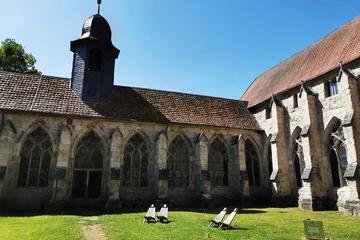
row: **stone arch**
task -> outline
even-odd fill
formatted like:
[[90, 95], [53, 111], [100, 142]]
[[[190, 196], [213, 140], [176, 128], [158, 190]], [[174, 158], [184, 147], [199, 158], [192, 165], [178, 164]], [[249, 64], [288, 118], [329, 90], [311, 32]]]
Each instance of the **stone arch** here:
[[[274, 167], [273, 166], [272, 154], [271, 143], [272, 134], [269, 134], [267, 138], [265, 138], [264, 150], [263, 159], [267, 160], [266, 161], [268, 175], [269, 179], [268, 177], [269, 180], [272, 173]], [[269, 182], [270, 184], [270, 181]]]
[[346, 147], [344, 132], [342, 125], [342, 121], [337, 117], [333, 117], [329, 122], [325, 129], [324, 140], [324, 146], [325, 154], [329, 168], [328, 174], [330, 175], [330, 180], [332, 180], [332, 187], [342, 187], [347, 185], [347, 182], [344, 176], [345, 171], [348, 164], [347, 158]]
[[20, 187], [46, 187], [50, 186], [51, 166], [53, 165], [54, 157], [54, 143], [52, 139], [50, 134], [45, 130], [43, 126], [34, 125], [34, 126], [28, 134], [24, 134], [21, 140], [21, 146], [19, 149], [19, 167], [17, 179], [17, 185]]
[[171, 136], [173, 137], [168, 138], [167, 146], [169, 146], [173, 140], [177, 137], [183, 138], [182, 139], [186, 145], [189, 151], [191, 157], [195, 155], [195, 150], [194, 146], [190, 140], [187, 136], [187, 135], [182, 132], [178, 131]]
[[73, 160], [71, 166], [73, 168], [72, 183], [72, 191], [71, 196], [75, 199], [84, 199], [99, 198], [104, 195], [107, 181], [107, 164], [108, 160], [107, 156], [108, 146], [106, 140], [96, 128], [88, 128], [80, 134], [76, 138], [72, 145]]
[[123, 156], [123, 169], [122, 186], [127, 187], [148, 187], [150, 182], [150, 168], [152, 157], [152, 144], [147, 135], [139, 129], [137, 129], [130, 134], [124, 139], [122, 148]]
[[12, 122], [10, 121], [12, 120], [7, 119], [1, 127], [0, 125], [0, 136], [1, 136], [3, 131], [7, 128], [9, 128], [14, 135], [17, 133], [17, 132]]
[[192, 145], [188, 138], [182, 133], [178, 132], [172, 136], [169, 140], [168, 145], [166, 156], [168, 176], [168, 187], [186, 187], [190, 186], [190, 180], [192, 176], [192, 172], [194, 171], [193, 166], [191, 159], [194, 149], [193, 151]]
[[231, 167], [230, 160], [230, 148], [226, 141], [222, 135], [223, 134], [214, 134], [208, 146], [208, 169], [210, 177], [210, 182], [212, 186], [229, 186], [230, 171], [229, 167]]
[[304, 167], [305, 169], [305, 164], [304, 155], [302, 151], [301, 140], [301, 133], [302, 129], [298, 126], [296, 126], [292, 133], [290, 138], [289, 149], [290, 149], [289, 154], [289, 159], [292, 159], [293, 164], [291, 169], [293, 173], [295, 173], [292, 178], [293, 184], [298, 187], [302, 187], [302, 182], [301, 177]]
[[72, 159], [75, 157], [75, 153], [77, 146], [82, 138], [88, 134], [89, 132], [94, 131], [94, 132], [101, 140], [104, 150], [105, 157], [107, 160], [107, 154], [108, 156], [107, 150], [109, 145], [108, 140], [104, 133], [103, 132], [99, 127], [95, 126], [87, 126], [89, 127], [85, 127], [77, 136], [73, 135], [72, 142], [72, 143], [70, 147], [70, 159]]
[[56, 140], [57, 138], [53, 132], [50, 128], [46, 123], [46, 122], [42, 120], [38, 120], [33, 123], [29, 125], [26, 129], [26, 130], [19, 132], [16, 137], [16, 142], [20, 144], [21, 147], [18, 150], [15, 154], [17, 156], [19, 156], [21, 149], [22, 146], [27, 136], [39, 127], [41, 127], [49, 136], [53, 145], [53, 153], [56, 149]]
[[252, 137], [246, 135], [245, 140], [245, 152], [246, 168], [249, 181], [249, 186], [261, 186], [262, 177], [261, 179], [261, 177], [262, 167], [259, 148], [258, 146]]
[[230, 155], [230, 151], [231, 147], [223, 135], [224, 134], [219, 133], [215, 133], [215, 135], [214, 133], [208, 142], [208, 148], [209, 148], [211, 144], [212, 144], [214, 140], [218, 139], [225, 145], [227, 153], [228, 154]]

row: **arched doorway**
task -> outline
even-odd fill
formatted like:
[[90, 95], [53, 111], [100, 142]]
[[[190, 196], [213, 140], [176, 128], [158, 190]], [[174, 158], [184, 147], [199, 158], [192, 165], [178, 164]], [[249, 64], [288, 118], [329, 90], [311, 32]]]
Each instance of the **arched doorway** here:
[[101, 197], [101, 186], [103, 174], [103, 168], [104, 152], [102, 143], [100, 138], [96, 135], [94, 131], [91, 131], [81, 139], [77, 146], [75, 156], [73, 177], [72, 190], [72, 198], [77, 199], [93, 199]]

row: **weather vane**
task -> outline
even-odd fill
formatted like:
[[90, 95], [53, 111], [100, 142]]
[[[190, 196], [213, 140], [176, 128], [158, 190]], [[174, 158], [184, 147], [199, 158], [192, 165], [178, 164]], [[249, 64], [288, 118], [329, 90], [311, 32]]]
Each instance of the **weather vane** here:
[[98, 6], [98, 13], [100, 16], [100, 6], [102, 2], [101, 0], [97, 0]]

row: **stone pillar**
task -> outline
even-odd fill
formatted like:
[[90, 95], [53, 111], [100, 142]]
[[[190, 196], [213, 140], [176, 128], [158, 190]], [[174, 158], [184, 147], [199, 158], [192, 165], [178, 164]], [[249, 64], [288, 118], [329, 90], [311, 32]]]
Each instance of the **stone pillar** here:
[[272, 197], [271, 201], [273, 205], [278, 206], [290, 206], [295, 205], [292, 195], [290, 179], [289, 165], [287, 156], [288, 156], [286, 141], [285, 126], [285, 110], [281, 103], [279, 102], [273, 97], [271, 110], [272, 114], [273, 128], [273, 133], [270, 141], [271, 143], [273, 170], [271, 174], [270, 179], [272, 186]]
[[156, 144], [155, 153], [155, 173], [156, 195], [158, 200], [161, 201], [165, 201], [165, 200], [168, 196], [168, 181], [167, 160], [167, 138], [166, 133], [162, 130], [159, 134], [157, 139], [155, 143]]
[[233, 190], [234, 198], [239, 200], [242, 204], [246, 205], [250, 205], [251, 203], [250, 198], [248, 177], [246, 169], [246, 165], [245, 142], [241, 135], [234, 137], [234, 139], [232, 144], [233, 160], [234, 158], [233, 165], [234, 169], [236, 169], [234, 172], [235, 179], [237, 180], [232, 188]]
[[14, 139], [16, 131], [13, 125], [10, 120], [8, 120], [1, 126], [0, 127], [0, 213], [1, 215], [3, 209], [2, 205], [2, 201], [4, 193], [6, 190], [4, 186], [7, 180], [6, 176], [6, 172], [8, 168], [8, 164], [11, 160], [12, 158], [12, 154], [14, 146]]
[[302, 140], [301, 142], [303, 150], [303, 154], [305, 165], [302, 172], [302, 187], [299, 191], [299, 197], [298, 201], [299, 207], [305, 210], [324, 210], [324, 197], [326, 194], [326, 188], [324, 180], [324, 166], [322, 162], [322, 143], [318, 118], [317, 99], [316, 95], [308, 88], [303, 86], [302, 96], [299, 100], [299, 104], [302, 108], [303, 123], [301, 134]]
[[118, 128], [116, 128], [112, 133], [110, 149], [109, 158], [110, 158], [109, 191], [108, 201], [106, 205], [107, 212], [108, 211], [115, 211], [121, 208], [120, 199], [119, 200], [120, 191], [119, 193], [121, 180], [120, 177], [121, 153], [122, 134]]
[[343, 105], [346, 109], [342, 122], [345, 139], [347, 156], [348, 165], [344, 174], [347, 181], [347, 185], [348, 190], [344, 202], [343, 209], [346, 215], [353, 215], [360, 216], [360, 133], [360, 117], [359, 86], [359, 79], [349, 74], [345, 74], [348, 72], [343, 72], [344, 78], [342, 80], [346, 80], [347, 85], [344, 94], [349, 97], [349, 103], [344, 102]]
[[201, 194], [203, 204], [211, 200], [211, 187], [210, 176], [208, 170], [208, 149], [207, 144], [208, 140], [204, 133], [201, 133], [195, 143], [195, 158], [196, 180], [197, 178], [196, 184], [196, 188], [198, 189], [197, 193]]
[[71, 131], [68, 126], [64, 126], [60, 131], [58, 151], [56, 164], [55, 177], [53, 184], [53, 192], [51, 202], [54, 204], [62, 203], [61, 202], [70, 198], [70, 196], [67, 196], [67, 179], [66, 177], [68, 173], [68, 167], [70, 150], [71, 140]]

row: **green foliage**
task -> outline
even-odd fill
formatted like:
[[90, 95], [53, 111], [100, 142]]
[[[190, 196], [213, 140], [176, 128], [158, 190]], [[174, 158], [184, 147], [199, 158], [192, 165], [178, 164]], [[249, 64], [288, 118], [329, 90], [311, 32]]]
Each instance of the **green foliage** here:
[[36, 60], [34, 56], [30, 53], [26, 53], [22, 45], [18, 43], [13, 39], [6, 38], [1, 44], [0, 49], [0, 70], [5, 71], [24, 73], [37, 74], [41, 74], [35, 67]]

